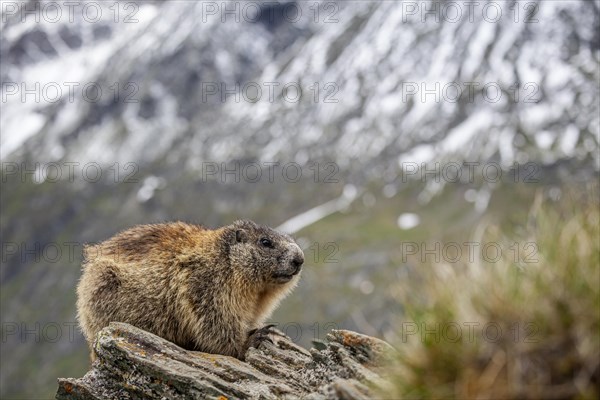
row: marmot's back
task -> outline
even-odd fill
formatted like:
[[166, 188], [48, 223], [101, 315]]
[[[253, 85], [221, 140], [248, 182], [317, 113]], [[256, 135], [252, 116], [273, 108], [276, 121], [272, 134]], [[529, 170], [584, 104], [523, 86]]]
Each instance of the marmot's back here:
[[189, 224], [181, 222], [171, 223], [140, 225], [121, 232], [113, 237], [99, 244], [85, 247], [85, 258], [88, 263], [97, 258], [104, 257], [112, 259], [119, 263], [134, 263], [144, 260], [154, 259], [163, 260], [170, 258], [178, 254], [187, 253], [209, 241], [215, 232], [198, 225]]
[[301, 250], [292, 238], [267, 227], [260, 226], [250, 221], [236, 221], [233, 225], [213, 230], [182, 222], [139, 226], [127, 230], [102, 243], [86, 248], [83, 273], [77, 289], [78, 298], [77, 305], [79, 322], [85, 336], [91, 347], [98, 331], [112, 322], [126, 322], [156, 334], [185, 348], [242, 357], [244, 353], [249, 331], [257, 329], [272, 312], [278, 303], [297, 283], [304, 258]]

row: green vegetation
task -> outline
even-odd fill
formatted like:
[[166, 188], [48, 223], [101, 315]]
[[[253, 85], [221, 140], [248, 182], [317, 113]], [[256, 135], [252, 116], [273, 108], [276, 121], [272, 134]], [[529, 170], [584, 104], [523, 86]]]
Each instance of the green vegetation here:
[[553, 398], [596, 399], [600, 393], [600, 250], [598, 191], [596, 187], [576, 197], [547, 205], [540, 194], [535, 200], [522, 229], [507, 230], [495, 224], [481, 225], [478, 230], [484, 241], [497, 243], [503, 248], [518, 245], [521, 250], [531, 243], [535, 244], [534, 253], [515, 257], [514, 252], [508, 252], [495, 262], [483, 260], [450, 265], [446, 263], [412, 263], [407, 272], [410, 277], [395, 287], [392, 292], [405, 311], [398, 324], [396, 345], [398, 356], [392, 370], [393, 381], [381, 388], [384, 398], [487, 399], [549, 399]]

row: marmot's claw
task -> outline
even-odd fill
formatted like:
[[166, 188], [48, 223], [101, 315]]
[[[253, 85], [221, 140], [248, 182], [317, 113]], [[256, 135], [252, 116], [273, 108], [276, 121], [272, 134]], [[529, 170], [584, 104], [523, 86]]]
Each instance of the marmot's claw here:
[[268, 332], [270, 329], [271, 328], [276, 326], [276, 324], [268, 324], [261, 328], [257, 328], [253, 329], [248, 332], [248, 337], [252, 336], [253, 335], [259, 330], [264, 330]]
[[253, 347], [254, 348], [258, 348], [262, 342], [266, 341], [275, 344], [270, 336], [271, 330], [276, 324], [269, 324], [261, 328], [249, 331], [248, 336], [248, 344], [247, 348]]

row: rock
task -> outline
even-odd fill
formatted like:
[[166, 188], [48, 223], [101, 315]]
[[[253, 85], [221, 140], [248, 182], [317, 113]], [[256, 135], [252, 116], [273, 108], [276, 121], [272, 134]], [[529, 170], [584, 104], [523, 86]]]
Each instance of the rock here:
[[394, 350], [390, 345], [381, 340], [346, 330], [333, 330], [327, 335], [328, 343], [321, 350], [313, 349], [309, 351], [295, 344], [283, 333], [274, 329], [271, 336], [273, 343], [266, 341], [261, 343], [258, 349], [252, 348], [248, 350], [243, 361], [227, 356], [185, 350], [166, 340], [125, 323], [112, 323], [99, 333], [94, 350], [98, 357], [91, 369], [83, 378], [59, 378], [56, 399], [204, 399], [208, 398], [225, 399], [367, 399], [373, 397], [373, 387], [384, 379], [385, 366]]

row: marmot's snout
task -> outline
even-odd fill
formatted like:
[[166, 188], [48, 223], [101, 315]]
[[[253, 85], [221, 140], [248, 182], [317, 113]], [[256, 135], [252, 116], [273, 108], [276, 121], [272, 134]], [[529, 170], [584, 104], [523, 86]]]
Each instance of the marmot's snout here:
[[290, 244], [291, 261], [291, 265], [293, 269], [293, 273], [294, 275], [300, 272], [302, 266], [304, 262], [304, 256], [303, 252], [299, 246], [295, 243]]
[[292, 242], [287, 245], [287, 250], [286, 257], [282, 261], [279, 267], [274, 273], [274, 277], [278, 283], [285, 283], [289, 281], [299, 274], [302, 266], [304, 262], [304, 255], [302, 250], [297, 244]]

